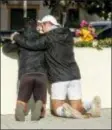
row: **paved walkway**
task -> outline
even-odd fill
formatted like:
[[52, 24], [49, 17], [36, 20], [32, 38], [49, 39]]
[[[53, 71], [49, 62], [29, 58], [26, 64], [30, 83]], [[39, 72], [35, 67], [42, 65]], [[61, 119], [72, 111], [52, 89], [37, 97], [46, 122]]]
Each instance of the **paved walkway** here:
[[31, 122], [30, 120], [30, 116], [29, 114], [26, 118], [26, 121], [24, 122], [16, 122], [14, 118], [14, 115], [2, 115], [1, 118], [1, 129], [111, 129], [111, 110], [109, 109], [103, 109], [102, 112], [102, 116], [99, 118], [83, 119], [71, 119], [55, 117], [51, 115], [49, 111], [48, 110], [46, 118], [42, 119], [39, 121], [35, 122]]

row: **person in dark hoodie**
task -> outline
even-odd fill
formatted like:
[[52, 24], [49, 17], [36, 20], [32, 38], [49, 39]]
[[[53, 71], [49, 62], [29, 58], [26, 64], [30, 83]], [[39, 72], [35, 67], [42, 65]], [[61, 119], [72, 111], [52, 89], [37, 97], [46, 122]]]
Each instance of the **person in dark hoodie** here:
[[[19, 34], [13, 34], [11, 35], [11, 39], [17, 42], [20, 46], [35, 50], [35, 51], [40, 50], [46, 49], [45, 53], [45, 57], [47, 65], [47, 72], [48, 78], [51, 83], [51, 102], [52, 110], [55, 115], [64, 117], [81, 118], [85, 118], [85, 115], [91, 108], [92, 112], [92, 116], [100, 116], [100, 108], [101, 108], [100, 104], [100, 100], [99, 96], [95, 96], [92, 102], [82, 102], [81, 81], [81, 77], [79, 68], [74, 57], [73, 46], [73, 39], [72, 34], [68, 28], [62, 28], [55, 18], [50, 15], [46, 15], [40, 22], [42, 27], [45, 34], [45, 36], [34, 41], [30, 40], [28, 40], [24, 37]], [[66, 103], [66, 97], [68, 97], [69, 103]]]
[[[31, 50], [33, 49], [28, 49], [24, 47], [19, 46], [18, 44], [9, 40], [10, 41], [5, 41], [7, 42], [3, 44], [3, 51], [6, 55], [7, 54], [14, 51], [18, 52], [19, 58], [19, 70], [18, 79], [20, 83], [19, 88], [18, 96], [17, 101], [15, 112], [15, 117], [17, 121], [25, 121], [25, 115], [27, 104], [33, 92], [33, 95], [35, 103], [35, 107], [32, 113], [31, 120], [37, 120], [41, 118], [39, 117], [44, 117], [45, 115], [45, 111], [47, 87], [46, 88], [47, 83], [46, 70], [45, 64], [44, 53], [45, 49], [39, 51]], [[38, 39], [40, 35], [37, 31], [37, 22], [33, 20], [29, 20], [25, 25], [25, 27], [23, 33], [20, 35], [24, 35], [24, 37], [28, 40], [33, 40]]]

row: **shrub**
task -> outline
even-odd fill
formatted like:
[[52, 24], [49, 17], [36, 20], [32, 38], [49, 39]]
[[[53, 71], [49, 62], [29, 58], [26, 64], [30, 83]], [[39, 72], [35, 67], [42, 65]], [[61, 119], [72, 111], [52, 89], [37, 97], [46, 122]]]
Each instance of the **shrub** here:
[[105, 38], [107, 39], [97, 40], [99, 41], [94, 40], [96, 41], [94, 45], [94, 41], [90, 42], [84, 42], [86, 41], [81, 42], [83, 41], [79, 42], [75, 42], [74, 45], [74, 46], [79, 47], [92, 47], [98, 49], [102, 49], [106, 47], [112, 47], [112, 38]]

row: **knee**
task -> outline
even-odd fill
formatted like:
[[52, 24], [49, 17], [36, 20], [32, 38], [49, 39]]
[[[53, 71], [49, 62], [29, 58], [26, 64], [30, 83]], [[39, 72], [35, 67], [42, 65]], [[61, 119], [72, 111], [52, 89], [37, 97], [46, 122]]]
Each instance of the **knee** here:
[[53, 108], [51, 109], [51, 113], [56, 116], [61, 117], [63, 116], [63, 106], [59, 106], [61, 107]]
[[51, 114], [56, 115], [54, 116], [59, 116], [57, 113], [56, 109], [52, 108], [51, 110]]
[[54, 105], [51, 105], [51, 112], [53, 115], [57, 115], [56, 109], [59, 108]]
[[51, 107], [51, 113], [56, 116], [63, 116], [63, 106], [64, 102], [52, 102]]

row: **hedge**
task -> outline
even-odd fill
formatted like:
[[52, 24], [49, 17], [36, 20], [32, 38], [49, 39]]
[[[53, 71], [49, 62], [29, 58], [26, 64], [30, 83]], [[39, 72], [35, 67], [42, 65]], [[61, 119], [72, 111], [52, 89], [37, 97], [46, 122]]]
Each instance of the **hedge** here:
[[99, 40], [94, 43], [94, 41], [90, 42], [83, 42], [85, 41], [81, 42], [75, 42], [74, 45], [76, 47], [90, 47], [98, 49], [101, 49], [102, 51], [103, 48], [112, 47], [112, 38], [108, 38], [100, 40]]

